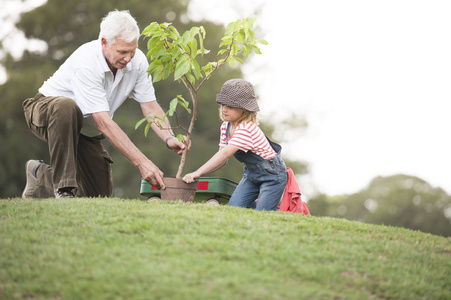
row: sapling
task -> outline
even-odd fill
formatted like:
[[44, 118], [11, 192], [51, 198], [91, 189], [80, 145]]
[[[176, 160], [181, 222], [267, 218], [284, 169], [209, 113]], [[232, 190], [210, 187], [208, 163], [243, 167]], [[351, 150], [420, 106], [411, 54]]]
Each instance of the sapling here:
[[[189, 109], [189, 102], [181, 95], [177, 95], [170, 103], [169, 109], [162, 119], [151, 114], [137, 122], [135, 129], [145, 122], [148, 122], [143, 132], [147, 136], [150, 127], [153, 123], [163, 129], [160, 121], [169, 116], [175, 118], [175, 128], [181, 129], [183, 133], [177, 134], [177, 140], [189, 143], [197, 116], [198, 98], [198, 93], [204, 82], [210, 78], [214, 72], [226, 64], [234, 67], [238, 63], [244, 64], [240, 57], [246, 58], [251, 53], [261, 54], [258, 44], [267, 45], [266, 41], [261, 39], [257, 40], [253, 30], [255, 17], [248, 17], [228, 24], [220, 43], [217, 55], [204, 48], [204, 41], [206, 32], [203, 26], [195, 26], [180, 35], [177, 29], [170, 23], [161, 23], [153, 22], [143, 30], [142, 35], [148, 38], [147, 46], [148, 50], [147, 57], [150, 61], [147, 73], [152, 76], [154, 82], [166, 79], [173, 73], [174, 80], [182, 83], [188, 92], [193, 109]], [[179, 105], [192, 115], [188, 128], [179, 123], [176, 110]], [[182, 154], [176, 177], [181, 178], [186, 159], [187, 149]], [[207, 55], [213, 59], [201, 67], [197, 59]]]

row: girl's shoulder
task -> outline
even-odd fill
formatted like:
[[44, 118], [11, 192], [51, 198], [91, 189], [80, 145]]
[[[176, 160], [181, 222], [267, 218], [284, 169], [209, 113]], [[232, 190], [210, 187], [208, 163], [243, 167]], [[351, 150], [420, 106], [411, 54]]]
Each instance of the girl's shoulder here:
[[262, 130], [256, 124], [251, 121], [247, 121], [249, 122], [244, 122], [240, 123], [237, 127], [237, 130], [243, 130], [251, 132], [260, 131]]
[[237, 128], [252, 128], [256, 126], [252, 121], [245, 121], [247, 122], [243, 122], [238, 125]]

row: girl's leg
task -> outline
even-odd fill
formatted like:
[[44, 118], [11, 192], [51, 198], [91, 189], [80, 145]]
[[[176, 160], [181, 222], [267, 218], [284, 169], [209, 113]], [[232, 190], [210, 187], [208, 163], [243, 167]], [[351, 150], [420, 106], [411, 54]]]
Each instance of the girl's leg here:
[[253, 202], [257, 199], [259, 192], [259, 187], [254, 184], [248, 179], [246, 175], [244, 175], [231, 197], [229, 201], [229, 206], [234, 206], [250, 208], [255, 208], [255, 203]]
[[260, 192], [258, 196], [258, 200], [256, 210], [277, 210], [277, 207], [280, 201], [286, 186], [286, 180], [276, 180], [274, 181], [270, 181], [262, 183], [260, 187]]
[[277, 207], [285, 190], [288, 177], [285, 164], [279, 155], [277, 157], [260, 165], [262, 166], [261, 172], [257, 176], [258, 180], [260, 180], [260, 186], [258, 198], [258, 202], [256, 208], [258, 210], [277, 210]]

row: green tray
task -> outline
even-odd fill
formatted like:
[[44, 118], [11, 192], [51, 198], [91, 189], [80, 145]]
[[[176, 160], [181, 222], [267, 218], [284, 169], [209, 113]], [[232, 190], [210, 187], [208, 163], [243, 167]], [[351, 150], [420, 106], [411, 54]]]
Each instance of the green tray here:
[[[196, 194], [193, 202], [199, 202], [211, 204], [227, 204], [237, 185], [237, 183], [231, 180], [223, 178], [207, 177], [200, 177], [198, 180], [198, 186], [196, 190]], [[148, 200], [160, 199], [160, 190], [154, 186], [142, 179], [141, 184], [140, 195], [148, 197]]]

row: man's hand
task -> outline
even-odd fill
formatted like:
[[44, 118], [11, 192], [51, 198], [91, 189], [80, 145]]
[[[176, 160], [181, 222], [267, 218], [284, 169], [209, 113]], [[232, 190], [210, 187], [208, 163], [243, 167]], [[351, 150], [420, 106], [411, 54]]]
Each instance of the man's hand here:
[[92, 116], [98, 128], [116, 149], [136, 166], [140, 172], [143, 179], [155, 186], [165, 189], [165, 186], [163, 180], [163, 172], [154, 164], [131, 142], [127, 136], [111, 118], [108, 112], [101, 112], [97, 113], [93, 113]]
[[[191, 141], [187, 146], [186, 140], [186, 136], [184, 136], [184, 140], [180, 142], [176, 137], [172, 138], [173, 134], [168, 118], [164, 118], [164, 120], [160, 121], [160, 127], [153, 123], [151, 126], [152, 130], [164, 141], [166, 142], [167, 147], [171, 149], [178, 154], [181, 155], [185, 149], [190, 150], [191, 146]], [[153, 115], [159, 118], [163, 118], [165, 114], [160, 106], [157, 101], [151, 101], [149, 102], [144, 102], [140, 103], [144, 117], [151, 115]]]
[[188, 152], [189, 151], [191, 147], [191, 142], [190, 140], [188, 147], [186, 144], [186, 137], [184, 136], [185, 139], [183, 141], [179, 141], [176, 137], [168, 139], [166, 143], [167, 147], [171, 149], [179, 155], [181, 155], [186, 147]]
[[155, 165], [149, 160], [144, 164], [138, 166], [138, 168], [140, 172], [143, 179], [152, 185], [156, 187], [161, 189], [165, 189], [165, 186], [163, 180], [164, 173]]

